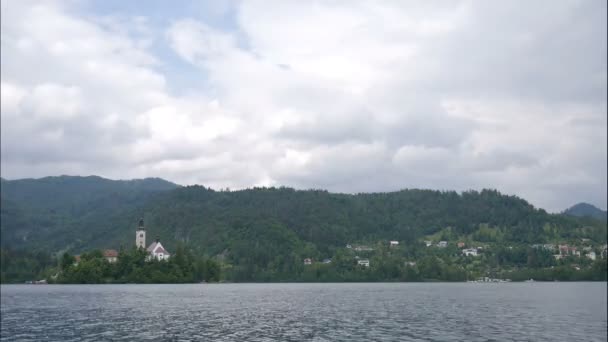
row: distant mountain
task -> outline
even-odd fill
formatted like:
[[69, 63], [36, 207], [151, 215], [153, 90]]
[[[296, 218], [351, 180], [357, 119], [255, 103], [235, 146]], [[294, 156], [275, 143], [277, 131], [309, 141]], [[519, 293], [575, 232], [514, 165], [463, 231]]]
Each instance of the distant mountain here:
[[605, 221], [607, 221], [607, 211], [602, 210], [590, 204], [586, 203], [579, 203], [564, 211], [563, 214], [571, 216], [582, 217], [589, 217]]

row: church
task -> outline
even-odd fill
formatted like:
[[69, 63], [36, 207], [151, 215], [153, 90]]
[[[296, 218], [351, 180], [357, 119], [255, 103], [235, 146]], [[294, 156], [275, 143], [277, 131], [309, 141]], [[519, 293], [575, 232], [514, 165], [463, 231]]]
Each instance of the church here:
[[151, 244], [146, 248], [146, 233], [144, 225], [144, 221], [142, 217], [139, 221], [139, 225], [136, 231], [136, 238], [135, 243], [137, 248], [144, 248], [148, 253], [148, 260], [155, 258], [158, 260], [166, 260], [170, 258], [170, 253], [163, 247], [158, 238]]

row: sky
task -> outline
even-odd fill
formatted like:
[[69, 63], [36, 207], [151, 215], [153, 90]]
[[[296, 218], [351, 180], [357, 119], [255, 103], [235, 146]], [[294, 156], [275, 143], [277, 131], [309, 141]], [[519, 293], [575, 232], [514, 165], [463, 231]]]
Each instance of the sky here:
[[282, 186], [350, 193], [394, 191], [409, 188], [465, 191], [489, 188], [526, 199], [535, 206], [556, 213], [582, 200], [606, 209], [607, 193], [607, 2], [593, 0], [515, 1], [268, 1], [47, 1], [1, 0], [1, 176], [7, 179], [66, 175], [96, 175], [113, 179], [160, 177], [183, 185], [200, 184], [217, 189], [239, 189], [257, 186]]

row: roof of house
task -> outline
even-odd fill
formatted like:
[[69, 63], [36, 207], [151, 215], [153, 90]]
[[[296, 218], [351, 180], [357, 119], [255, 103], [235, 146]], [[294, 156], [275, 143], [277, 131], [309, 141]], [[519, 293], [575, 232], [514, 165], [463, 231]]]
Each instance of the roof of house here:
[[75, 255], [74, 258], [76, 262], [79, 262], [81, 259], [80, 255]]
[[103, 251], [103, 256], [107, 258], [110, 257], [118, 257], [118, 251], [112, 249], [108, 249]]
[[160, 242], [153, 242], [147, 249], [148, 252], [157, 254], [161, 253], [165, 254], [169, 254], [164, 248]]

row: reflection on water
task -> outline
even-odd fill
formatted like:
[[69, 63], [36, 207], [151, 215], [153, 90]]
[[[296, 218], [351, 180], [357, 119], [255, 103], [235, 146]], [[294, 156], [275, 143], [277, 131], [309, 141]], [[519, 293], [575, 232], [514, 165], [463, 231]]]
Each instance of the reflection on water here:
[[50, 285], [46, 286], [10, 285], [1, 287], [1, 341], [123, 341], [144, 340], [167, 341], [446, 341], [606, 341], [606, 283], [588, 283], [428, 284], [211, 284], [189, 285]]

